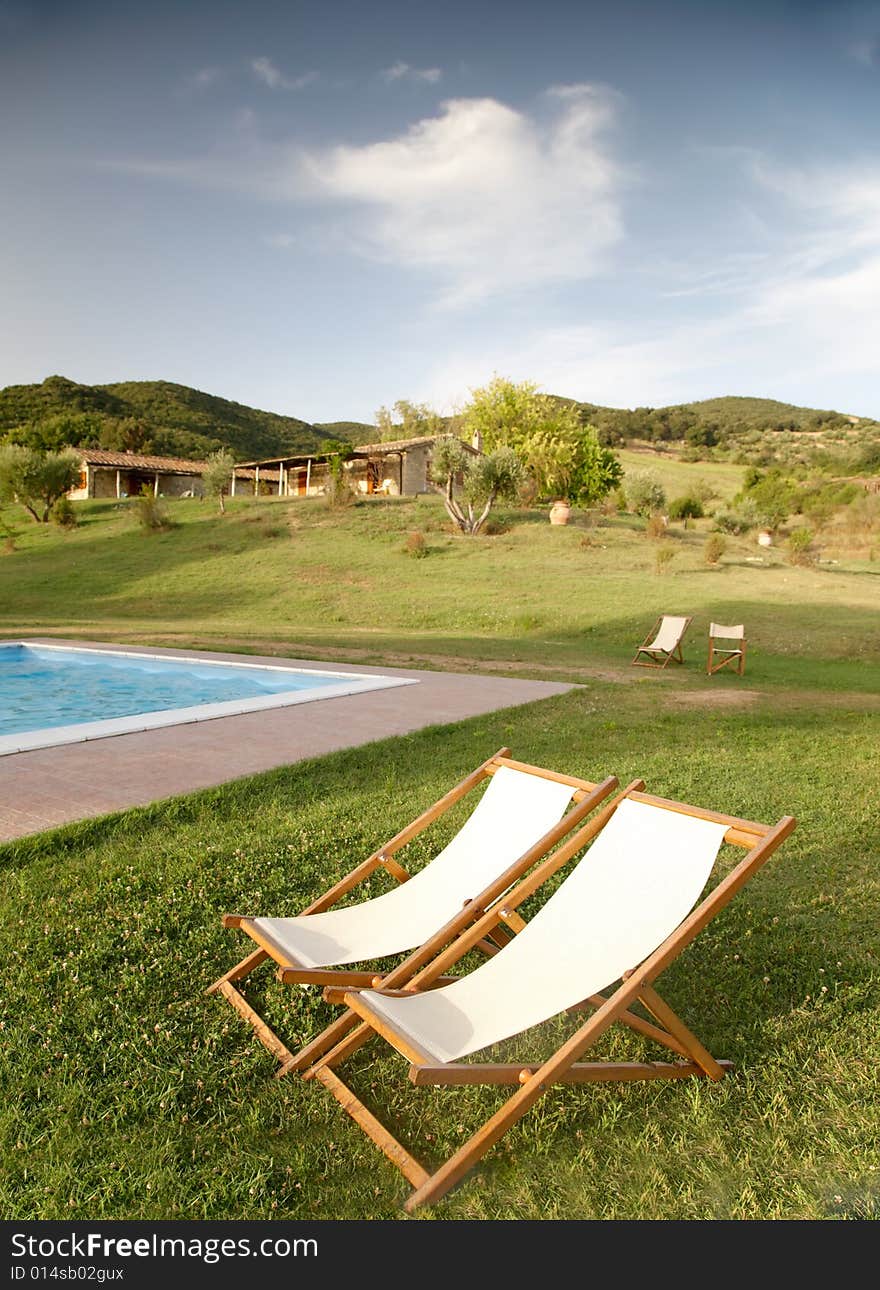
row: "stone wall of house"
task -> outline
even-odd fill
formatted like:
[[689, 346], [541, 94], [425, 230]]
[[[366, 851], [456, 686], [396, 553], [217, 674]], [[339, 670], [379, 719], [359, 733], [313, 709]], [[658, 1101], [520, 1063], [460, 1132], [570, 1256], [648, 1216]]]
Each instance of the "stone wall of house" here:
[[431, 484], [428, 477], [428, 469], [430, 445], [423, 444], [406, 449], [403, 458], [403, 467], [402, 494], [407, 495], [412, 495], [424, 493], [431, 491]]
[[159, 481], [159, 494], [168, 497], [179, 497], [191, 493], [197, 497], [204, 497], [204, 485], [201, 477], [192, 475], [168, 475], [160, 474]]
[[[93, 468], [89, 470], [89, 491], [82, 488], [73, 489], [69, 494], [72, 501], [89, 497], [100, 499], [116, 498], [117, 494], [117, 473], [115, 468]], [[181, 497], [190, 492], [199, 497], [205, 495], [202, 477], [182, 474], [166, 474], [159, 472], [159, 494], [168, 498]], [[148, 471], [140, 472], [134, 480], [130, 471], [122, 469], [120, 473], [120, 487], [123, 494], [130, 496], [146, 482], [152, 486], [153, 474]]]

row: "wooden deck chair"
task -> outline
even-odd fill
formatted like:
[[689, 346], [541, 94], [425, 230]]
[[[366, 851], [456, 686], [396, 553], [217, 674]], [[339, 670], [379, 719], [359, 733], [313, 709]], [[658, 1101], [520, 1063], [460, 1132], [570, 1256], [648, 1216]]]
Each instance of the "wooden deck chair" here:
[[[349, 991], [344, 998], [363, 1023], [305, 1073], [323, 1083], [415, 1188], [404, 1206], [409, 1211], [440, 1198], [555, 1084], [703, 1076], [718, 1081], [732, 1063], [716, 1060], [654, 990], [653, 982], [743, 886], [796, 826], [788, 815], [771, 827], [658, 798], [630, 788], [600, 813], [607, 821], [583, 859], [548, 901], [501, 952], [454, 983], [434, 988], [440, 975], [494, 926], [498, 911], [492, 909], [402, 990]], [[335, 1068], [368, 1039], [378, 1034], [411, 1063], [409, 1074], [414, 1085], [512, 1084], [517, 1091], [432, 1175], [388, 1131], [343, 1082]], [[567, 1010], [593, 1013], [547, 1061], [497, 1064], [461, 1060]], [[677, 1060], [645, 1063], [583, 1062], [579, 1060], [613, 1022], [620, 1022], [668, 1048]], [[745, 849], [746, 855], [695, 907], [724, 841]], [[558, 850], [571, 858], [596, 831], [593, 821], [568, 838]], [[528, 877], [504, 897], [508, 916], [535, 889]], [[630, 1009], [639, 1002], [655, 1020], [649, 1021]]]
[[[743, 625], [730, 626], [711, 623], [709, 630], [709, 641], [707, 667], [707, 673], [711, 675], [727, 665], [735, 665], [738, 675], [743, 675], [745, 666], [746, 644]], [[716, 644], [717, 639], [728, 642], [737, 641], [738, 645], [733, 647], [729, 645], [723, 646]]]
[[671, 660], [683, 664], [682, 640], [692, 621], [692, 617], [680, 617], [665, 615], [658, 618], [652, 630], [638, 648], [631, 665], [665, 668]]
[[[335, 1044], [351, 1023], [333, 1026], [298, 1053], [292, 1053], [241, 994], [239, 983], [269, 958], [275, 962], [281, 982], [352, 988], [376, 983], [378, 970], [353, 970], [346, 965], [369, 963], [428, 944], [427, 958], [414, 960], [419, 967], [475, 920], [618, 786], [613, 776], [598, 784], [512, 760], [507, 749], [500, 750], [295, 917], [250, 917], [224, 914], [223, 925], [243, 930], [258, 947], [207, 989], [221, 994], [253, 1028], [258, 1038], [281, 1063], [279, 1075], [308, 1066]], [[485, 780], [489, 785], [456, 836], [432, 861], [412, 876], [395, 858], [398, 851]], [[399, 884], [380, 896], [338, 909], [332, 907], [381, 867]], [[484, 953], [496, 953], [507, 938], [503, 930], [491, 938], [479, 938]]]

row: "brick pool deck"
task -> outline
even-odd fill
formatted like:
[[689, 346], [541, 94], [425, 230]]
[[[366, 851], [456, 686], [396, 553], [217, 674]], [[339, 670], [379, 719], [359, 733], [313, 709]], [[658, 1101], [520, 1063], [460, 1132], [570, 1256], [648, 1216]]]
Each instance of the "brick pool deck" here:
[[[227, 782], [233, 779], [380, 739], [452, 722], [567, 692], [572, 685], [477, 675], [320, 663], [309, 660], [138, 647], [165, 658], [192, 658], [194, 653], [219, 661], [293, 665], [300, 668], [361, 676], [374, 675], [416, 679], [417, 684], [234, 716], [0, 756], [0, 843], [75, 820], [93, 817]], [[51, 639], [43, 643], [82, 646], [86, 643]], [[89, 648], [116, 650], [126, 647], [89, 644]]]

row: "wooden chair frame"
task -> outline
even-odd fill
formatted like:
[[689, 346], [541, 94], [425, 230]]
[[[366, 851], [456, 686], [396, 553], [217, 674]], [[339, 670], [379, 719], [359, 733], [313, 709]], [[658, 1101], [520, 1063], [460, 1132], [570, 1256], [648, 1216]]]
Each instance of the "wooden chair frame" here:
[[[619, 786], [614, 775], [598, 784], [513, 760], [507, 747], [501, 749], [301, 912], [310, 915], [329, 909], [381, 867], [401, 884], [411, 876], [394, 856], [477, 786], [504, 766], [573, 786], [572, 806], [557, 824], [402, 963], [387, 975], [337, 968], [306, 968], [255, 928], [253, 918], [228, 913], [221, 918], [224, 927], [242, 929], [259, 947], [210, 985], [205, 993], [222, 995], [254, 1031], [258, 1039], [280, 1063], [277, 1076], [307, 1068], [338, 1043], [360, 1020], [349, 1010], [295, 1054], [246, 1000], [238, 986], [250, 973], [271, 958], [276, 964], [278, 979], [286, 984], [323, 985], [327, 1001], [341, 1003], [345, 990], [387, 983], [396, 988], [408, 984], [413, 975], [494, 905], [504, 905], [503, 895]], [[480, 935], [475, 943], [485, 955], [497, 953], [510, 934], [500, 912], [491, 935]], [[556, 869], [550, 864], [541, 870], [547, 876]]]
[[[682, 641], [693, 620], [692, 617], [686, 617], [676, 644], [671, 651], [664, 650], [651, 647], [651, 643], [656, 637], [664, 618], [670, 615], [659, 615], [653, 627], [637, 650], [631, 665], [650, 667], [662, 669], [666, 667], [670, 661], [680, 664], [684, 662], [682, 651]], [[646, 659], [640, 659], [642, 654], [646, 655]]]
[[[438, 1200], [465, 1175], [533, 1105], [557, 1084], [705, 1077], [717, 1082], [733, 1065], [714, 1058], [653, 988], [653, 983], [761, 867], [797, 825], [794, 817], [784, 816], [772, 827], [655, 797], [630, 785], [592, 820], [565, 841], [556, 854], [571, 858], [599, 831], [624, 797], [728, 825], [724, 841], [745, 849], [745, 857], [710, 892], [652, 954], [625, 976], [610, 996], [600, 994], [584, 1000], [571, 1011], [592, 1010], [592, 1016], [543, 1063], [443, 1063], [400, 1034], [355, 991], [345, 993], [345, 1002], [361, 1023], [304, 1074], [321, 1082], [414, 1187], [405, 1205], [407, 1212]], [[498, 1084], [519, 1086], [500, 1108], [433, 1174], [429, 1173], [357, 1098], [338, 1075], [335, 1068], [372, 1037], [380, 1036], [410, 1061], [409, 1080], [416, 1085]], [[669, 1048], [677, 1060], [662, 1062], [583, 1062], [579, 1060], [615, 1021]], [[429, 965], [408, 980], [408, 992], [437, 986], [441, 975], [496, 925], [502, 911], [497, 907], [490, 909]], [[536, 875], [528, 876], [504, 897], [504, 910], [509, 914], [536, 889]], [[651, 1023], [630, 1010], [637, 1001], [655, 1018]]]
[[[741, 677], [744, 673], [747, 644], [745, 637], [729, 637], [714, 635], [710, 631], [708, 642], [707, 674], [712, 675], [728, 665], [736, 665], [736, 672]], [[714, 643], [718, 640], [732, 640], [737, 639], [740, 644], [735, 648], [719, 646]]]

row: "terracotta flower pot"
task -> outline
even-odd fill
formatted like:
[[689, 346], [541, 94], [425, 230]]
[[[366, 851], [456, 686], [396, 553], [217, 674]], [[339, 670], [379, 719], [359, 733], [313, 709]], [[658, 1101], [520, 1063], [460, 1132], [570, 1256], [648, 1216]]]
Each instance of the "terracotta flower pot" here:
[[551, 525], [566, 525], [569, 521], [571, 512], [571, 508], [567, 500], [563, 499], [559, 499], [554, 502], [550, 511], [550, 521]]

